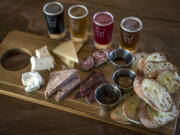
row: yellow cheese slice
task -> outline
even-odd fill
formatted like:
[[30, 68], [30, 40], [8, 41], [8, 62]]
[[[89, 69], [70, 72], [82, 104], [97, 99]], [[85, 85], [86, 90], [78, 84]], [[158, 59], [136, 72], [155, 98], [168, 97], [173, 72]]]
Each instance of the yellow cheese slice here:
[[60, 59], [69, 67], [74, 68], [74, 62], [63, 57], [59, 56]]
[[[75, 65], [73, 61], [70, 60], [60, 56], [58, 57], [69, 67], [74, 68], [74, 64]], [[81, 43], [76, 42], [75, 44], [74, 42], [74, 46], [77, 53], [78, 53], [78, 52], [81, 48], [83, 44]]]
[[78, 53], [81, 48], [83, 44], [84, 43], [78, 42], [74, 42], [74, 46], [77, 53]]
[[70, 60], [77, 63], [79, 62], [78, 59], [77, 55], [76, 50], [75, 48], [72, 40], [65, 42], [57, 46], [53, 51], [54, 53], [60, 56], [65, 58], [66, 59]]

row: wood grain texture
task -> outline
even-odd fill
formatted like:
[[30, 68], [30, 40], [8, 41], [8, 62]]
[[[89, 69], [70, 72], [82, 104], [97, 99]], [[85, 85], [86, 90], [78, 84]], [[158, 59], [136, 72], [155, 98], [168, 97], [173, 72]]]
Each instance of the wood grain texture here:
[[[100, 0], [88, 0], [84, 1], [70, 0], [58, 0], [65, 5], [65, 11], [70, 6], [74, 4], [84, 4], [90, 9], [89, 18], [90, 16], [89, 25], [89, 31], [92, 31], [91, 19], [93, 14], [98, 11], [105, 10], [111, 11], [115, 16], [116, 21], [115, 25], [114, 40], [113, 39], [114, 44], [118, 44], [119, 39], [119, 23], [122, 18], [129, 15], [135, 15], [139, 17], [143, 20], [144, 26], [141, 36], [141, 40], [145, 43], [142, 47], [148, 52], [157, 51], [161, 51], [165, 53], [169, 61], [178, 66], [180, 66], [180, 54], [179, 52], [180, 48], [179, 44], [180, 40], [179, 29], [180, 31], [179, 1], [175, 0], [161, 0], [155, 1], [139, 0], [135, 1], [131, 0], [108, 0], [104, 1]], [[29, 102], [25, 102], [4, 96], [0, 96], [0, 109], [1, 107], [0, 116], [0, 134], [9, 135], [14, 134], [46, 134], [72, 134], [85, 135], [89, 134], [98, 135], [104, 134], [108, 135], [112, 134], [137, 135], [138, 133], [127, 130], [114, 126], [112, 126], [81, 117], [53, 109], [48, 108], [35, 104]], [[0, 16], [2, 19], [0, 22], [0, 42], [4, 39], [8, 32], [15, 29], [42, 35], [48, 38], [47, 33], [47, 29], [42, 12], [42, 6], [50, 0], [43, 1], [41, 0], [33, 0], [29, 1], [25, 0], [1, 0], [0, 9]], [[180, 128], [177, 126], [176, 135], [180, 134]], [[68, 23], [66, 23], [66, 27], [68, 28]], [[67, 13], [66, 15], [66, 21], [67, 19]]]
[[[26, 93], [21, 83], [21, 77], [22, 73], [30, 71], [31, 67], [30, 63], [28, 66], [21, 70], [17, 71], [12, 71], [5, 69], [0, 65], [0, 74], [5, 76], [2, 78], [0, 78], [0, 94], [13, 97], [42, 105], [56, 109], [61, 110], [72, 113], [78, 115], [93, 119], [107, 123], [125, 128], [138, 132], [146, 134], [153, 134], [160, 133], [166, 135], [173, 134], [176, 125], [176, 121], [174, 121], [165, 126], [161, 128], [151, 130], [138, 125], [129, 125], [119, 124], [110, 120], [109, 115], [106, 117], [102, 117], [101, 111], [99, 109], [97, 103], [95, 103], [88, 105], [84, 98], [74, 99], [74, 95], [76, 91], [74, 92], [62, 102], [56, 102], [53, 97], [47, 100], [44, 96], [45, 87], [43, 87], [39, 90], [31, 93]], [[7, 51], [15, 48], [19, 48], [31, 55], [34, 55], [35, 49], [39, 48], [45, 45], [47, 45], [50, 52], [58, 45], [58, 42], [39, 36], [17, 31], [11, 31], [7, 36], [0, 46], [0, 52], [1, 56]], [[112, 75], [114, 71], [113, 67], [109, 63], [94, 69], [95, 70], [104, 72], [105, 76], [109, 82], [112, 82]], [[81, 58], [91, 54], [95, 49], [90, 46], [86, 42], [77, 56]], [[60, 59], [54, 56], [56, 63], [56, 67], [52, 70], [55, 71], [60, 70], [62, 63]], [[41, 74], [47, 83], [50, 71], [42, 71]], [[82, 81], [90, 72], [79, 71]], [[75, 68], [80, 69], [79, 65], [75, 65]], [[178, 96], [178, 102], [179, 100], [179, 94]]]

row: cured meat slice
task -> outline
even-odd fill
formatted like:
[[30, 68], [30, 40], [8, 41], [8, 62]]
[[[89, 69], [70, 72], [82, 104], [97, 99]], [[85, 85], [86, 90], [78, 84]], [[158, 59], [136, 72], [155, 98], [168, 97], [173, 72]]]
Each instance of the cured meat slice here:
[[94, 52], [92, 55], [94, 59], [95, 63], [95, 67], [97, 67], [102, 64], [106, 62], [107, 60], [106, 54], [105, 51], [101, 50], [97, 50], [99, 51]]
[[86, 97], [87, 98], [85, 98], [88, 103], [89, 104], [90, 104], [95, 101], [94, 94], [95, 96], [95, 91], [97, 88], [99, 86], [104, 83], [108, 83], [105, 78], [101, 80], [94, 86], [93, 87], [90, 92]]
[[[82, 81], [80, 85], [84, 85], [85, 82], [88, 81], [89, 78], [98, 73], [95, 71], [92, 72]], [[75, 99], [83, 96], [87, 94], [84, 94], [87, 92], [82, 93], [82, 90], [80, 95], [80, 89], [75, 95], [74, 97]]]
[[87, 71], [93, 68], [94, 66], [94, 62], [95, 64], [93, 57], [91, 56], [87, 56], [89, 57], [82, 58], [80, 61], [80, 65], [82, 70]]
[[104, 74], [102, 72], [98, 72], [100, 73], [95, 73], [97, 74], [93, 75], [86, 81], [80, 85], [80, 94], [83, 96], [87, 94], [87, 91], [91, 90], [93, 86], [94, 86], [100, 82], [101, 81], [105, 79]]

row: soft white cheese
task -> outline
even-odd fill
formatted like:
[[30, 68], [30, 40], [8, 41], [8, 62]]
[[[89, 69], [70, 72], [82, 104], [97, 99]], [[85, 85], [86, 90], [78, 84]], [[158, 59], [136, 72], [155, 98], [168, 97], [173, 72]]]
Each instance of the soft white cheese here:
[[43, 85], [44, 84], [44, 80], [40, 74], [37, 72], [33, 71], [31, 72], [27, 72], [23, 74], [22, 75], [22, 82], [25, 87], [25, 91], [27, 92], [31, 92], [36, 90], [40, 88], [42, 84]]
[[31, 66], [31, 71], [38, 71], [45, 70], [49, 70], [53, 68], [54, 68], [54, 59], [51, 57], [49, 57], [37, 58], [33, 56], [30, 58]]
[[36, 57], [39, 58], [48, 57], [52, 57], [49, 52], [46, 45], [42, 47], [43, 48], [37, 49], [35, 51]]

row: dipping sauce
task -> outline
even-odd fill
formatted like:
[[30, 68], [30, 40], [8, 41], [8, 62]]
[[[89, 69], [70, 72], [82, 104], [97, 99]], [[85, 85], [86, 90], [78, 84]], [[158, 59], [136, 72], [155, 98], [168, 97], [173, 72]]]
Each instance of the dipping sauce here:
[[119, 86], [124, 88], [128, 88], [133, 86], [133, 80], [127, 77], [119, 77], [117, 82]]
[[124, 65], [128, 63], [127, 60], [120, 57], [118, 57], [114, 59], [113, 62], [119, 65]]
[[106, 104], [111, 104], [115, 103], [118, 99], [117, 94], [113, 91], [109, 92], [107, 91], [103, 91], [99, 97], [98, 99], [101, 103]]

